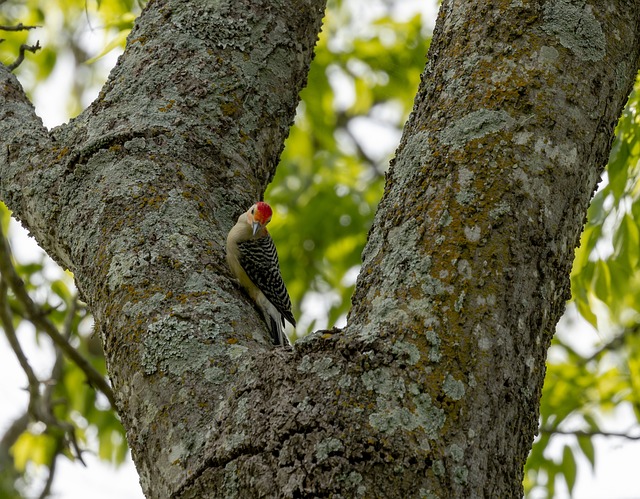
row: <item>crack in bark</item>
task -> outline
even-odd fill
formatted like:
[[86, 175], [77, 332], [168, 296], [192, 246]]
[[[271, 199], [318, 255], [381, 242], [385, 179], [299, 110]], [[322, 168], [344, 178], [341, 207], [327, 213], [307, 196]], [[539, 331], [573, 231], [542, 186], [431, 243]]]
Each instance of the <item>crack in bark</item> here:
[[158, 126], [154, 126], [146, 130], [119, 132], [104, 136], [92, 142], [71, 154], [66, 162], [63, 174], [65, 177], [75, 172], [79, 165], [87, 163], [91, 157], [103, 150], [116, 146], [122, 146], [127, 142], [137, 138], [151, 139], [163, 135], [168, 135], [172, 132], [169, 128]]

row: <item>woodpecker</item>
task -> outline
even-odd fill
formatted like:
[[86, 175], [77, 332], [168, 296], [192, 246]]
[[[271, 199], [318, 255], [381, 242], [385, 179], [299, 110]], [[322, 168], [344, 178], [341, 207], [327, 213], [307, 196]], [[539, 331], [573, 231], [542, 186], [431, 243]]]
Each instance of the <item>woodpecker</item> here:
[[236, 224], [228, 233], [226, 245], [226, 258], [231, 271], [262, 312], [265, 321], [269, 328], [272, 340], [275, 345], [289, 346], [290, 342], [284, 331], [285, 319], [295, 327], [296, 323], [291, 310], [291, 302], [280, 272], [276, 248], [266, 228], [272, 217], [272, 209], [266, 202], [257, 202], [246, 212], [240, 215]]

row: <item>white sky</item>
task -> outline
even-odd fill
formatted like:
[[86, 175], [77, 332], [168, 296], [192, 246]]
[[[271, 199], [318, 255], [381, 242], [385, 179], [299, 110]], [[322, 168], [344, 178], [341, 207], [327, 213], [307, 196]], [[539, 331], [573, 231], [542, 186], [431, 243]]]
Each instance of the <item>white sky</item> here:
[[[577, 499], [640, 499], [640, 441], [631, 442], [623, 439], [602, 437], [595, 439], [596, 455], [596, 475], [591, 473], [590, 466], [585, 459], [579, 460], [578, 469], [578, 478], [573, 497]], [[91, 455], [85, 454], [86, 468], [63, 457], [59, 458], [56, 479], [53, 488], [53, 497], [64, 499], [143, 499], [134, 465], [129, 458], [123, 466], [116, 468], [104, 463]], [[8, 427], [12, 420], [24, 410], [27, 403], [26, 380], [4, 336], [0, 336], [0, 435]], [[47, 127], [51, 127], [61, 123], [66, 115], [64, 94], [70, 86], [68, 73], [59, 65], [52, 79], [35, 92], [35, 107]], [[18, 258], [28, 261], [33, 260], [40, 250], [18, 225], [14, 224], [11, 230], [14, 250]], [[51, 357], [34, 344], [32, 332], [27, 331], [21, 334], [25, 337], [24, 347], [32, 365], [39, 366], [39, 371], [45, 373], [50, 369]], [[421, 9], [430, 19], [435, 19], [436, 8], [433, 0], [403, 0], [398, 3], [397, 13], [404, 18]], [[619, 408], [614, 415], [605, 419], [606, 429], [612, 431], [624, 431], [634, 422], [633, 416], [628, 406]], [[585, 325], [571, 331], [571, 339], [580, 348], [592, 348], [600, 340], [592, 329]], [[557, 437], [548, 450], [552, 456], [560, 456], [565, 443], [572, 443], [572, 437]], [[377, 2], [362, 1], [360, 13], [370, 13], [375, 12]], [[569, 497], [565, 487], [558, 483], [556, 498]], [[115, 54], [103, 62], [107, 64], [115, 64]], [[102, 44], [101, 36], [96, 35], [94, 43]], [[372, 136], [368, 129], [362, 136]], [[372, 138], [373, 144], [380, 144], [379, 140]], [[41, 490], [39, 483], [34, 492]]]

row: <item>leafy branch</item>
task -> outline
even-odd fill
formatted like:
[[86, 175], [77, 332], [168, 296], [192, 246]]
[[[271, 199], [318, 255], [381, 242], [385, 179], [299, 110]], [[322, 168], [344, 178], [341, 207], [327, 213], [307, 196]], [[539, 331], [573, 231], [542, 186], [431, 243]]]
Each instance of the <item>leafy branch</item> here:
[[91, 385], [102, 392], [108, 399], [112, 407], [116, 408], [116, 401], [112, 389], [106, 380], [89, 362], [86, 358], [75, 349], [50, 320], [44, 310], [31, 299], [22, 280], [18, 275], [12, 263], [11, 252], [8, 242], [0, 227], [0, 274], [19, 302], [23, 307], [27, 318], [40, 330], [47, 334], [58, 348], [63, 352], [65, 356], [77, 365], [84, 373]]
[[9, 343], [17, 358], [21, 367], [27, 376], [28, 382], [29, 400], [28, 411], [32, 418], [45, 424], [49, 430], [60, 429], [68, 436], [69, 442], [74, 450], [77, 457], [84, 464], [75, 436], [75, 430], [72, 424], [67, 422], [61, 421], [53, 415], [53, 406], [49, 396], [49, 400], [42, 396], [40, 392], [40, 387], [41, 383], [35, 374], [26, 357], [19, 342], [13, 325], [11, 312], [7, 295], [8, 287], [3, 275], [0, 279], [0, 320]]
[[[30, 419], [40, 421], [46, 425], [46, 431], [54, 440], [54, 448], [48, 464], [48, 476], [38, 499], [44, 499], [49, 496], [55, 475], [57, 458], [67, 447], [71, 447], [74, 455], [83, 465], [82, 452], [77, 444], [74, 425], [68, 422], [62, 421], [54, 416], [54, 408], [59, 402], [52, 399], [56, 385], [62, 380], [64, 360], [61, 349], [56, 349], [56, 357], [49, 380], [43, 382], [38, 379], [20, 345], [13, 323], [13, 319], [8, 297], [8, 287], [4, 277], [0, 275], [0, 322], [10, 345], [27, 377], [28, 382], [29, 402], [26, 412], [16, 420], [4, 436], [0, 445], [1, 457], [5, 460], [10, 459], [10, 449], [17, 440], [21, 433], [27, 430]], [[78, 306], [77, 298], [73, 297], [66, 314], [63, 326], [63, 336], [67, 341], [72, 334], [74, 318], [77, 312]], [[43, 383], [46, 387], [41, 391]]]

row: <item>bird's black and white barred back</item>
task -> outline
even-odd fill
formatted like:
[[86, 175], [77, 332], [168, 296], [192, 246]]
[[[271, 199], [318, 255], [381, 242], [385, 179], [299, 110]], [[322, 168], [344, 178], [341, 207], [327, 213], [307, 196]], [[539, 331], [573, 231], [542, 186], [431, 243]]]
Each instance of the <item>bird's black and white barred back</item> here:
[[282, 327], [285, 319], [295, 327], [296, 323], [291, 310], [291, 302], [279, 269], [279, 265], [272, 265], [271, 262], [278, 262], [277, 250], [271, 237], [268, 235], [264, 237], [239, 242], [238, 246], [240, 254], [239, 261], [248, 276], [282, 315]]

